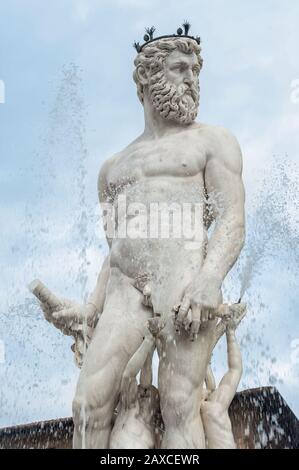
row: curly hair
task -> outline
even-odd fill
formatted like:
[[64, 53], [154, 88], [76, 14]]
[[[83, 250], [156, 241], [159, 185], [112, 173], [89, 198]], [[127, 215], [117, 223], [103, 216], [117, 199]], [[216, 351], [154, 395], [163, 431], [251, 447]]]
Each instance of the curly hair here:
[[178, 50], [186, 54], [190, 54], [195, 53], [198, 59], [199, 65], [201, 70], [203, 64], [203, 60], [200, 54], [201, 49], [197, 42], [189, 38], [163, 38], [145, 46], [137, 56], [134, 61], [135, 69], [133, 73], [133, 78], [137, 86], [137, 93], [140, 101], [143, 103], [144, 91], [143, 86], [138, 79], [137, 68], [141, 65], [146, 69], [150, 71], [151, 75], [154, 75], [159, 72], [162, 71], [164, 63], [168, 55], [173, 51]]

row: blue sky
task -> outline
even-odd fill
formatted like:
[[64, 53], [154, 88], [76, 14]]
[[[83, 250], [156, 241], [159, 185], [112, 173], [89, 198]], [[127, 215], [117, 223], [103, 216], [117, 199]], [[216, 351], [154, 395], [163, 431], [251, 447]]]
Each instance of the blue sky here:
[[[100, 230], [96, 184], [98, 172], [105, 159], [125, 146], [143, 130], [143, 116], [132, 78], [134, 51], [131, 43], [142, 38], [145, 26], [155, 25], [158, 33], [173, 33], [186, 17], [192, 24], [192, 32], [201, 36], [204, 65], [201, 75], [201, 97], [199, 121], [225, 126], [233, 131], [241, 145], [244, 157], [244, 180], [246, 188], [247, 244], [241, 259], [225, 284], [226, 300], [236, 301], [244, 273], [249, 273], [250, 283], [244, 297], [249, 306], [247, 316], [238, 333], [243, 349], [245, 372], [239, 389], [271, 384], [276, 386], [299, 417], [299, 356], [297, 347], [299, 335], [298, 298], [298, 206], [297, 195], [299, 136], [299, 104], [291, 101], [291, 82], [299, 78], [298, 43], [299, 4], [294, 0], [279, 1], [199, 0], [174, 1], [140, 0], [54, 0], [50, 2], [34, 0], [3, 0], [0, 5], [0, 78], [6, 86], [6, 103], [0, 105], [0, 339], [5, 347], [5, 360], [0, 363], [0, 426], [70, 415], [72, 398], [78, 374], [70, 349], [71, 341], [46, 323], [27, 289], [28, 283], [37, 276], [57, 293], [81, 301], [93, 287], [107, 247]], [[225, 344], [221, 344], [214, 355], [214, 369], [219, 379], [225, 367]]]

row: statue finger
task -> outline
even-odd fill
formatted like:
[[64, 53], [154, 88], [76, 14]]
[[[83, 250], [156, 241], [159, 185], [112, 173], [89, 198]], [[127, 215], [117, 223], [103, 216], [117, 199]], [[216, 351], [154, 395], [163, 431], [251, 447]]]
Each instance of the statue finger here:
[[202, 308], [201, 307], [197, 305], [193, 305], [192, 308], [192, 322], [190, 330], [191, 340], [192, 341], [194, 341], [196, 339], [199, 332], [200, 327], [201, 323]]
[[78, 312], [73, 308], [66, 308], [68, 309], [63, 309], [57, 312], [54, 312], [52, 316], [57, 321], [61, 323], [64, 323], [68, 325], [74, 322], [78, 322], [79, 320]]
[[188, 313], [184, 321], [184, 327], [186, 331], [189, 331], [191, 327], [192, 321], [192, 311], [193, 310], [189, 309]]
[[218, 317], [222, 318], [226, 318], [230, 316], [230, 313], [229, 306], [225, 304], [220, 304], [216, 310], [217, 314]]
[[194, 321], [193, 319], [190, 330], [191, 341], [195, 341], [197, 339], [200, 328], [201, 323], [200, 320], [196, 319]]
[[201, 321], [203, 322], [207, 322], [209, 319], [209, 309], [205, 308], [203, 308], [201, 312]]
[[60, 297], [60, 301], [61, 301], [59, 308], [59, 310], [61, 310], [67, 308], [71, 308], [73, 306], [74, 302], [66, 298], [62, 297]]
[[40, 302], [40, 306], [43, 312], [44, 316], [44, 317], [48, 322], [53, 324], [55, 327], [60, 328], [61, 326], [60, 322], [53, 317], [53, 313], [54, 313], [47, 304], [41, 303]]
[[180, 306], [178, 313], [176, 317], [175, 323], [177, 328], [179, 328], [183, 326], [183, 323], [188, 314], [188, 313], [190, 306], [190, 300], [189, 298], [185, 296]]
[[179, 303], [174, 305], [172, 310], [175, 312], [176, 315], [179, 311], [180, 307], [181, 304]]

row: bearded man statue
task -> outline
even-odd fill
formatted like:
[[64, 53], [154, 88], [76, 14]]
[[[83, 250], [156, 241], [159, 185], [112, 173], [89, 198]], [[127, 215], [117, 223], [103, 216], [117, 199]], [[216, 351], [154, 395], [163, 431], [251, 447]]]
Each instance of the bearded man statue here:
[[[144, 86], [140, 77], [140, 69], [142, 68], [149, 71], [148, 97], [152, 105], [159, 113], [161, 117], [169, 121], [174, 121], [183, 124], [189, 124], [193, 122], [197, 116], [199, 104], [199, 73], [202, 67], [203, 62], [200, 53], [200, 47], [196, 41], [186, 38], [182, 39], [178, 38], [175, 42], [171, 39], [164, 39], [148, 45], [139, 53], [134, 62], [136, 69], [133, 75], [134, 80], [136, 83], [138, 96], [142, 104], [144, 104]], [[169, 54], [175, 51], [190, 55], [194, 54], [196, 58], [192, 71], [194, 72], [195, 77], [193, 81], [189, 83], [182, 83], [176, 80], [171, 80], [172, 72], [176, 70], [171, 67], [166, 69], [165, 68]]]
[[[141, 47], [137, 45], [134, 76], [138, 95], [144, 109], [145, 129], [139, 137], [105, 162], [99, 174], [98, 191], [100, 202], [104, 209], [111, 208], [106, 230], [109, 253], [100, 273], [97, 284], [86, 305], [81, 305], [61, 299], [60, 308], [45, 307], [48, 320], [70, 332], [72, 325], [93, 325], [94, 330], [84, 358], [73, 404], [74, 432], [73, 444], [75, 448], [108, 448], [114, 412], [120, 396], [122, 378], [128, 363], [143, 342], [148, 322], [152, 317], [160, 317], [165, 325], [156, 343], [159, 358], [158, 381], [161, 413], [165, 427], [161, 447], [175, 449], [200, 449], [205, 447], [205, 438], [200, 409], [203, 393], [203, 386], [214, 343], [218, 308], [222, 302], [221, 285], [237, 259], [244, 243], [244, 190], [242, 180], [242, 158], [240, 148], [234, 136], [226, 129], [195, 121], [199, 104], [199, 75], [203, 63], [198, 39], [189, 35], [189, 29], [184, 24], [185, 32], [180, 28], [175, 35], [154, 38], [152, 29]], [[197, 233], [186, 232], [187, 217], [176, 218], [175, 223], [170, 211], [152, 236], [153, 212], [160, 217], [166, 213], [161, 210], [174, 205], [183, 211], [188, 206], [188, 214], [196, 221]], [[147, 215], [143, 236], [130, 236], [131, 231], [141, 210]], [[120, 210], [120, 198], [126, 198], [125, 210]], [[167, 223], [169, 229], [166, 235], [159, 229]], [[208, 233], [208, 225], [215, 220], [212, 231]]]

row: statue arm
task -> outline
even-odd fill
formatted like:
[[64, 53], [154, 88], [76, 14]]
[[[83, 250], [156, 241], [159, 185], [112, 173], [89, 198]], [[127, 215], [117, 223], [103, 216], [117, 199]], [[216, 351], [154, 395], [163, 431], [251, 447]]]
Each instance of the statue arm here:
[[[110, 255], [108, 254], [104, 261], [100, 272], [98, 276], [96, 286], [94, 290], [90, 296], [87, 303], [89, 305], [93, 305], [97, 312], [102, 313], [106, 296], [106, 292], [107, 284], [109, 279], [110, 271]], [[103, 211], [105, 208], [105, 204], [107, 204], [109, 200], [110, 196], [109, 190], [109, 186], [107, 182], [107, 173], [108, 169], [109, 161], [103, 165], [98, 178], [98, 194], [100, 203], [103, 207]], [[110, 241], [107, 236], [108, 243], [110, 247]]]
[[212, 350], [213, 350], [220, 339], [227, 329], [227, 324], [230, 323], [236, 329], [246, 314], [246, 304], [239, 303], [241, 304], [233, 304], [228, 306], [229, 312], [229, 318], [222, 318], [220, 322], [217, 325], [215, 329], [215, 333]]
[[87, 305], [93, 305], [97, 312], [101, 314], [102, 313], [106, 296], [106, 292], [107, 284], [109, 279], [110, 271], [110, 256], [108, 255], [105, 259], [100, 272], [98, 276], [96, 286], [94, 290], [90, 296], [88, 300]]
[[131, 379], [136, 377], [139, 372], [142, 368], [146, 361], [155, 343], [155, 339], [151, 336], [146, 336], [143, 341], [141, 345], [137, 350], [129, 361], [124, 371], [123, 378]]
[[227, 343], [227, 347], [228, 361], [229, 371], [232, 371], [238, 379], [238, 383], [242, 374], [242, 358], [240, 348], [236, 338], [235, 332], [234, 328], [227, 327], [226, 335]]
[[129, 361], [127, 365], [123, 374], [121, 386], [121, 402], [125, 409], [127, 409], [134, 405], [137, 399], [137, 395], [138, 387], [136, 377], [138, 373], [142, 368], [146, 362], [153, 349], [155, 343], [155, 339], [151, 336], [146, 336], [143, 341], [141, 345], [137, 350]]
[[229, 406], [234, 397], [240, 381], [243, 372], [241, 351], [235, 336], [235, 329], [228, 327], [226, 333], [227, 343], [227, 347], [228, 365], [229, 369], [222, 379], [217, 390], [217, 399], [227, 410]]
[[205, 379], [205, 382], [207, 390], [211, 391], [211, 392], [215, 390], [216, 388], [216, 384], [213, 372], [210, 363], [207, 368]]
[[244, 244], [245, 234], [245, 224], [244, 205], [245, 197], [242, 179], [242, 157], [239, 145], [235, 138], [228, 131], [220, 129], [211, 144], [211, 153], [208, 157], [205, 172], [205, 184], [208, 196], [208, 200], [212, 210], [213, 214], [216, 219], [216, 225], [208, 244], [207, 251], [201, 274], [203, 278], [215, 280], [216, 284], [220, 287], [225, 277], [236, 261]]
[[216, 219], [216, 224], [207, 246], [206, 255], [199, 273], [186, 289], [177, 314], [175, 318], [175, 323], [178, 328], [182, 327], [191, 307], [192, 324], [190, 330], [190, 337], [193, 342], [198, 335], [201, 323], [208, 320], [209, 310], [216, 310], [221, 300], [221, 286], [225, 277], [236, 261], [244, 244], [245, 232], [245, 225], [244, 204], [245, 198], [242, 177], [242, 155], [237, 141], [227, 131], [217, 129], [217, 131], [209, 131], [207, 146], [210, 150], [207, 156], [204, 178], [209, 204], [213, 211], [213, 215]]

